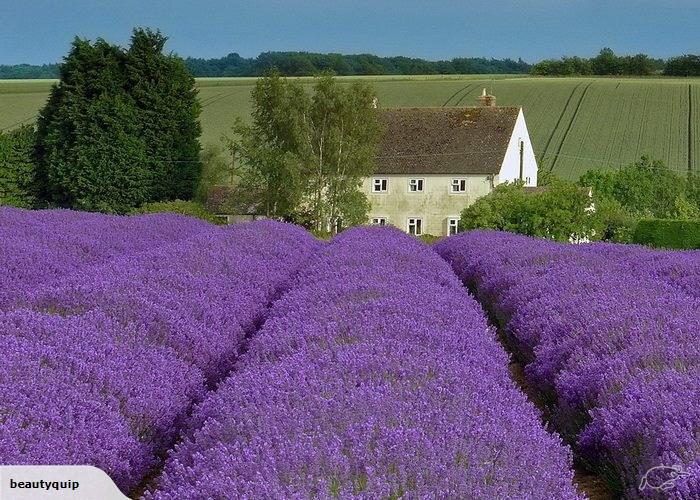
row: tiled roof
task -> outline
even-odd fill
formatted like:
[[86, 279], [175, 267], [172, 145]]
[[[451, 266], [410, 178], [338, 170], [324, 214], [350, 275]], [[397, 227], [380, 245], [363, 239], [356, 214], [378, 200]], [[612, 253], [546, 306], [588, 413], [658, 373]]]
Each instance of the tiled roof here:
[[516, 107], [462, 107], [458, 108], [411, 108], [383, 109], [378, 112], [385, 130], [378, 149], [375, 174], [495, 174], [499, 173], [520, 109]]

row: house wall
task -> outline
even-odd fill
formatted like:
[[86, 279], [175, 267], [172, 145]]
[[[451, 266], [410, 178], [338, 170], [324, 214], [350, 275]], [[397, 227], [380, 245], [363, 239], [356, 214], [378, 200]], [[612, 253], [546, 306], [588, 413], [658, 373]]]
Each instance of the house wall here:
[[[408, 218], [417, 217], [423, 220], [423, 234], [442, 235], [447, 234], [447, 217], [459, 217], [461, 211], [477, 199], [491, 191], [491, 182], [488, 175], [395, 175], [382, 175], [378, 174], [363, 180], [363, 190], [371, 203], [370, 218], [385, 217], [388, 223], [406, 231]], [[372, 187], [374, 178], [388, 179], [388, 189], [386, 193], [372, 193]], [[451, 179], [466, 179], [466, 193], [451, 193]], [[409, 179], [424, 179], [423, 192], [409, 192]]]
[[523, 170], [523, 177], [526, 186], [537, 186], [537, 163], [522, 109], [521, 109], [515, 124], [514, 128], [501, 168], [498, 178], [500, 183], [507, 182], [512, 182], [519, 179], [520, 175], [520, 141], [524, 141]]

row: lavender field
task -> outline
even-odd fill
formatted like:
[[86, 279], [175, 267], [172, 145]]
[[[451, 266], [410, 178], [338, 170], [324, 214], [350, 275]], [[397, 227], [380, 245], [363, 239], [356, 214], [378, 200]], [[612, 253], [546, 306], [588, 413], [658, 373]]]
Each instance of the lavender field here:
[[[574, 467], [597, 471], [615, 495], [630, 498], [700, 498], [700, 255], [696, 252], [659, 252], [632, 246], [558, 244], [503, 233], [473, 232], [450, 237], [430, 247], [392, 228], [354, 228], [323, 243], [296, 226], [267, 220], [223, 227], [172, 214], [121, 217], [66, 211], [26, 211], [0, 207], [0, 464], [92, 464], [105, 470], [126, 495], [150, 499], [225, 498], [368, 498], [583, 499], [588, 495], [576, 485]], [[652, 479], [640, 490], [640, 481], [650, 467], [680, 465], [685, 474], [663, 493]], [[510, 377], [511, 354], [524, 365], [527, 382], [539, 395], [536, 407]]]
[[[437, 244], [435, 250], [449, 262], [459, 277], [472, 289], [501, 326], [513, 350], [526, 365], [526, 378], [546, 399], [549, 419], [585, 462], [600, 472], [618, 493], [628, 498], [700, 498], [700, 267], [700, 252], [658, 252], [637, 247], [607, 244], [565, 245], [510, 234], [477, 231], [456, 236]], [[640, 492], [641, 479], [649, 469], [661, 466], [679, 466], [685, 473], [661, 496], [649, 487]]]

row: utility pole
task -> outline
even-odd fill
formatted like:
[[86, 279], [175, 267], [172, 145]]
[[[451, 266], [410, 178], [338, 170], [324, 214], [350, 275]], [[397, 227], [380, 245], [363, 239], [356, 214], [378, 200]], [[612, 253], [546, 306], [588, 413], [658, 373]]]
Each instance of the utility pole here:
[[524, 141], [520, 139], [520, 150], [519, 177], [521, 182], [523, 182], [524, 166]]

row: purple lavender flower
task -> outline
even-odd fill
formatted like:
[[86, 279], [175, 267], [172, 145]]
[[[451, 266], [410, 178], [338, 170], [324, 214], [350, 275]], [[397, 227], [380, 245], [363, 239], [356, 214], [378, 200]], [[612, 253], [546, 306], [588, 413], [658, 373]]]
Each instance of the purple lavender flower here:
[[4, 260], [0, 273], [0, 453], [1, 464], [91, 464], [104, 469], [124, 492], [130, 492], [140, 483], [179, 434], [193, 404], [203, 399], [206, 389], [215, 385], [232, 367], [249, 334], [265, 319], [268, 304], [284, 290], [290, 277], [322, 245], [304, 231], [288, 224], [259, 222], [221, 229], [194, 219], [169, 215], [122, 217], [65, 211], [25, 211], [0, 207], [0, 254]]
[[397, 230], [361, 228], [341, 233], [300, 272], [285, 295], [275, 302], [261, 330], [253, 338], [232, 375], [200, 404], [189, 423], [190, 432], [172, 453], [156, 486], [145, 498], [299, 498], [317, 497], [400, 498], [579, 498], [572, 484], [571, 456], [558, 437], [543, 430], [538, 413], [508, 377], [508, 359], [476, 302], [468, 296], [448, 266], [427, 247]]
[[652, 489], [639, 491], [640, 480], [652, 467], [679, 465], [690, 473], [675, 482], [669, 494], [682, 498], [700, 498], [700, 407], [700, 355], [698, 327], [700, 323], [700, 251], [679, 252], [657, 251], [635, 246], [606, 244], [566, 245], [505, 233], [477, 231], [445, 239], [434, 247], [497, 318], [519, 355], [528, 361], [526, 375], [533, 386], [552, 396], [551, 419], [563, 436], [575, 444], [582, 457], [619, 478], [620, 492], [630, 498], [655, 497]]

